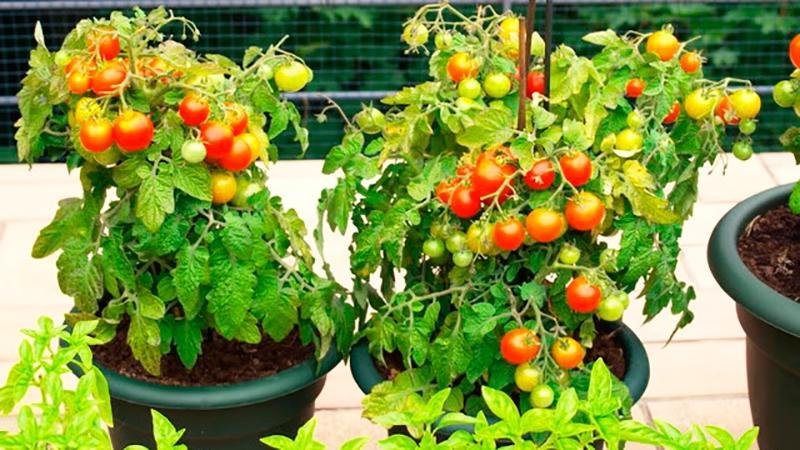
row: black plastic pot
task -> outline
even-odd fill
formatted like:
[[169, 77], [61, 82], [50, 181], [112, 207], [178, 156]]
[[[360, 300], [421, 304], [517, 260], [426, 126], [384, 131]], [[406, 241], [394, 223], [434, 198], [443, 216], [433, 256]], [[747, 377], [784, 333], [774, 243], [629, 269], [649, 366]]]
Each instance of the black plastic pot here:
[[718, 283], [736, 303], [739, 320], [746, 334], [746, 351], [748, 386], [752, 417], [755, 424], [761, 427], [758, 440], [761, 449], [784, 449], [797, 448], [797, 439], [800, 434], [798, 423], [800, 416], [800, 304], [778, 293], [759, 279], [745, 266], [738, 253], [737, 244], [740, 235], [755, 217], [786, 203], [793, 185], [785, 185], [765, 191], [742, 202], [729, 211], [717, 225], [709, 241], [708, 258], [711, 270]]
[[114, 421], [110, 434], [115, 450], [133, 444], [142, 444], [154, 448], [150, 409], [156, 409], [170, 419], [177, 428], [186, 430], [180, 442], [193, 449], [212, 450], [245, 450], [266, 448], [258, 439], [275, 434], [294, 436], [299, 428], [313, 416], [315, 401], [325, 383], [325, 375], [342, 360], [335, 349], [331, 349], [319, 363], [312, 359], [268, 377], [231, 385], [195, 387], [166, 386], [133, 379], [97, 364], [108, 380]]
[[[641, 398], [649, 382], [650, 372], [649, 360], [643, 344], [631, 329], [621, 323], [610, 323], [606, 325], [613, 329], [620, 328], [617, 339], [623, 351], [627, 365], [626, 375], [622, 381], [628, 388], [635, 404]], [[368, 344], [366, 340], [361, 340], [352, 348], [349, 363], [353, 376], [360, 389], [366, 394], [370, 392], [373, 386], [385, 380], [378, 370], [368, 350]], [[468, 425], [445, 427], [437, 432], [444, 438], [458, 430], [464, 430], [471, 431], [472, 427]]]

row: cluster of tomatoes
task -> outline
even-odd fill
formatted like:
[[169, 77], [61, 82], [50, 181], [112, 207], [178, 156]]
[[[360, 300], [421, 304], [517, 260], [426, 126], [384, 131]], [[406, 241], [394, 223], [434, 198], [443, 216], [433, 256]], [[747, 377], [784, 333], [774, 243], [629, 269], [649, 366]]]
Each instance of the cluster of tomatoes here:
[[[677, 100], [671, 110], [662, 120], [665, 125], [676, 123], [683, 110], [692, 120], [704, 120], [714, 115], [714, 120], [721, 125], [737, 126], [743, 135], [748, 136], [756, 131], [755, 119], [761, 109], [761, 99], [755, 91], [749, 88], [738, 89], [728, 96], [722, 89], [712, 88], [697, 88], [684, 99], [683, 106]], [[664, 62], [673, 61], [681, 50], [681, 44], [670, 31], [662, 30], [649, 35], [646, 44], [646, 51], [656, 55]], [[616, 149], [623, 152], [636, 152], [640, 150], [643, 142], [641, 135], [631, 123], [637, 121], [629, 116], [628, 123], [630, 127], [617, 135]], [[704, 60], [697, 52], [683, 52], [678, 62], [683, 71], [693, 75], [701, 69]], [[738, 158], [744, 160], [749, 159], [754, 151], [748, 139], [740, 139], [735, 142], [731, 152]], [[644, 94], [646, 87], [645, 79], [633, 78], [626, 84], [626, 96], [635, 99]]]
[[[523, 218], [512, 213], [493, 224], [474, 222], [466, 233], [455, 231], [444, 237], [446, 242], [442, 241], [441, 233], [434, 233], [434, 237], [424, 244], [424, 252], [435, 261], [443, 256], [445, 248], [453, 254], [453, 261], [457, 266], [466, 267], [471, 263], [474, 254], [495, 255], [505, 251], [509, 252], [517, 250], [526, 243], [549, 243], [559, 238], [570, 228], [580, 231], [590, 231], [603, 221], [605, 214], [605, 205], [595, 194], [583, 190], [568, 200], [563, 212], [549, 207], [537, 207]], [[461, 219], [471, 219], [477, 216], [484, 208], [502, 204], [514, 194], [515, 179], [522, 173], [514, 163], [514, 159], [506, 146], [480, 153], [475, 164], [462, 165], [458, 168], [456, 178], [440, 182], [436, 189], [437, 198]], [[574, 152], [562, 155], [557, 162], [559, 170], [565, 181], [576, 188], [586, 185], [592, 177], [592, 161], [585, 152]], [[543, 159], [534, 163], [532, 168], [523, 175], [524, 184], [533, 191], [544, 191], [552, 186], [556, 178], [556, 166], [550, 159]]]
[[[795, 113], [800, 117], [800, 78], [795, 78], [777, 83], [773, 91], [773, 98], [776, 104], [783, 108], [794, 108]], [[791, 40], [789, 47], [789, 52], [790, 60], [797, 69], [800, 69], [800, 33]]]
[[[544, 372], [534, 365], [541, 351], [541, 342], [535, 331], [525, 328], [517, 328], [507, 332], [501, 339], [500, 347], [501, 355], [508, 363], [516, 366], [514, 377], [516, 386], [521, 392], [530, 393], [530, 403], [536, 408], [548, 408], [553, 404], [555, 395], [551, 386], [546, 383]], [[550, 355], [557, 366], [566, 371], [574, 369], [581, 365], [586, 355], [586, 350], [578, 341], [570, 337], [559, 337], [552, 345], [550, 349]]]

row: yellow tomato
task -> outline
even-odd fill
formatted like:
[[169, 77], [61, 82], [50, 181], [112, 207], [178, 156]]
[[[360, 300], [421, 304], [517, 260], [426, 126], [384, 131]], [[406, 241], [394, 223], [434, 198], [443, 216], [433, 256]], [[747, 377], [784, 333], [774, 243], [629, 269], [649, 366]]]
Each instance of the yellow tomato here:
[[754, 91], [750, 89], [740, 89], [733, 93], [730, 97], [736, 115], [741, 119], [753, 119], [758, 115], [761, 109], [761, 100], [759, 95]]

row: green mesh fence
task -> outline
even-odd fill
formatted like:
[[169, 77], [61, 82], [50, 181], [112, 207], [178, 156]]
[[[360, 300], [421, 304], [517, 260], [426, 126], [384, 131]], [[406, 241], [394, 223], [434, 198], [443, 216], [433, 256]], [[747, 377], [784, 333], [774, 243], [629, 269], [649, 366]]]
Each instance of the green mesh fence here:
[[[174, 7], [175, 12], [197, 22], [203, 35], [201, 41], [193, 46], [200, 52], [220, 53], [238, 60], [249, 45], [266, 46], [289, 34], [287, 48], [303, 57], [315, 71], [315, 79], [307, 91], [329, 93], [349, 113], [355, 112], [362, 103], [379, 102], [380, 94], [427, 78], [427, 69], [424, 56], [404, 54], [404, 47], [399, 38], [404, 20], [411, 15], [421, 1], [350, 0], [342, 2], [328, 0], [302, 3], [346, 3], [329, 6], [284, 6], [301, 2], [250, 1], [262, 6], [209, 7], [198, 1], [193, 8]], [[555, 8], [554, 42], [569, 44], [585, 55], [591, 50], [579, 39], [587, 32], [604, 28], [650, 30], [672, 22], [680, 38], [703, 35], [696, 47], [705, 49], [710, 62], [705, 66], [706, 74], [715, 78], [726, 76], [750, 79], [759, 87], [765, 102], [756, 143], [759, 151], [779, 151], [778, 134], [796, 119], [791, 112], [777, 108], [770, 99], [771, 85], [787, 77], [792, 69], [786, 54], [788, 39], [800, 30], [800, 0], [744, 2], [557, 0]], [[51, 2], [2, 1], [0, 8], [0, 162], [16, 161], [12, 126], [18, 116], [14, 95], [26, 68], [28, 52], [33, 45], [32, 30], [37, 19], [42, 22], [48, 43], [53, 48], [58, 45], [67, 31], [82, 17], [107, 15], [113, 1]], [[318, 123], [315, 117], [326, 101], [317, 95], [301, 95], [296, 101], [310, 128], [312, 146], [305, 157], [320, 158], [340, 139], [342, 122], [332, 114], [326, 123]], [[297, 149], [289, 136], [279, 143], [284, 158], [296, 157]], [[187, 2], [164, 0], [165, 5], [182, 6]], [[542, 24], [544, 8], [540, 6], [536, 23]], [[513, 9], [523, 12], [524, 4], [514, 1]], [[490, 2], [498, 9], [511, 2]], [[460, 5], [467, 12], [474, 10], [474, 5]]]

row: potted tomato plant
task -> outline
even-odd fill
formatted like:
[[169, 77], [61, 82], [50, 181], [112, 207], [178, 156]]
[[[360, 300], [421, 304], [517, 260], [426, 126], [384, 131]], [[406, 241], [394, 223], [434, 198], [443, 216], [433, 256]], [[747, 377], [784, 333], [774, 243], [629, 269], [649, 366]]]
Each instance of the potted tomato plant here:
[[[584, 396], [591, 362], [602, 356], [616, 377], [613, 408], [623, 416], [645, 388], [649, 374], [648, 359], [638, 339], [620, 322], [638, 285], [643, 286], [636, 304], [649, 319], [667, 309], [678, 316], [677, 329], [690, 324], [694, 290], [675, 277], [681, 230], [696, 200], [699, 168], [722, 154], [722, 139], [735, 121], [754, 118], [758, 110], [740, 108], [727, 96], [739, 82], [748, 97], [755, 95], [747, 82], [705, 80], [701, 71], [702, 58], [679, 41], [669, 27], [648, 34], [599, 31], [583, 38], [601, 49], [589, 59], [562, 44], [550, 52], [538, 33], [520, 32], [518, 18], [483, 7], [469, 17], [446, 3], [422, 7], [407, 23], [403, 36], [413, 52], [429, 53], [431, 80], [402, 90], [384, 99], [388, 113], [366, 106], [349, 125], [341, 144], [329, 151], [323, 172], [340, 174], [336, 186], [323, 194], [320, 205], [331, 228], [342, 231], [354, 224], [350, 260], [362, 340], [351, 353], [352, 373], [366, 393], [364, 416], [374, 419], [388, 413], [417, 411], [437, 388], [452, 387], [444, 409], [474, 414], [488, 409], [480, 394], [482, 385], [509, 392], [522, 410], [551, 407], [571, 386]], [[530, 71], [522, 59], [519, 48], [531, 49]], [[432, 35], [435, 46], [424, 46]]]
[[277, 147], [269, 142], [292, 125], [301, 148], [307, 148], [307, 135], [295, 106], [279, 97], [279, 92], [300, 90], [311, 78], [311, 72], [300, 59], [276, 44], [267, 49], [247, 48], [240, 65], [221, 55], [200, 55], [166, 36], [171, 32], [200, 37], [193, 23], [160, 7], [147, 13], [136, 8], [130, 17], [116, 11], [107, 19], [83, 20], [68, 34], [58, 52], [48, 51], [39, 25], [34, 33], [38, 45], [31, 53], [30, 68], [18, 95], [22, 117], [16, 134], [20, 159], [31, 162], [45, 154], [66, 159], [69, 169], [79, 169], [84, 196], [62, 200], [52, 222], [42, 230], [32, 249], [37, 259], [60, 251], [57, 261], [60, 290], [74, 299], [74, 310], [66, 317], [70, 325], [96, 319], [94, 361], [108, 379], [116, 425], [111, 432], [114, 446], [152, 441], [150, 408], [156, 408], [187, 431], [184, 442], [199, 449], [259, 447], [258, 438], [273, 432], [293, 434], [312, 414], [327, 373], [350, 346], [354, 313], [341, 286], [315, 273], [304, 222], [266, 189], [267, 163], [277, 160]]
[[[708, 258], [712, 273], [720, 285], [737, 304], [737, 315], [746, 334], [748, 389], [753, 422], [762, 427], [763, 432], [759, 438], [760, 448], [792, 448], [796, 434], [794, 417], [800, 416], [800, 361], [797, 356], [800, 352], [800, 309], [795, 260], [800, 239], [800, 184], [776, 187], [744, 200], [727, 213], [717, 225], [709, 242]], [[779, 82], [772, 93], [775, 101], [780, 107], [793, 108], [800, 118], [800, 34], [790, 44], [790, 58], [796, 69], [789, 80]], [[800, 128], [792, 127], [780, 137], [785, 149], [796, 156], [800, 155]]]

